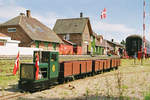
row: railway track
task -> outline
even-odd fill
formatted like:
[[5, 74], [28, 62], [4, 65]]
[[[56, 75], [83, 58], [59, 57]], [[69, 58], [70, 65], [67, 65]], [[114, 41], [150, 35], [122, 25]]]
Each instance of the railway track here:
[[12, 100], [16, 99], [21, 96], [24, 96], [26, 94], [22, 93], [8, 93], [8, 94], [1, 96], [0, 95], [0, 100]]
[[[27, 95], [24, 93], [20, 93], [16, 92], [18, 93], [9, 93], [2, 96], [0, 96], [0, 100], [14, 100], [18, 98], [19, 97]], [[150, 72], [150, 71], [138, 71], [134, 72], [119, 72], [124, 75], [128, 74], [132, 74], [141, 73]], [[101, 77], [113, 76], [117, 74], [116, 72], [112, 73], [100, 74], [97, 75], [101, 75]], [[81, 81], [79, 80], [81, 79], [77, 80], [75, 81]], [[92, 77], [87, 77], [90, 78], [94, 78]], [[65, 84], [65, 83], [64, 82], [64, 84]], [[54, 87], [55, 87], [55, 86], [54, 85]]]

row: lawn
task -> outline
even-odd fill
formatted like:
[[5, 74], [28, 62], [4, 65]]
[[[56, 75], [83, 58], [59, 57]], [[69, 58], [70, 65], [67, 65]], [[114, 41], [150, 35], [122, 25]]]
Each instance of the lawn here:
[[[4, 87], [2, 88], [4, 88], [11, 84], [13, 84], [17, 82], [19, 78], [19, 70], [18, 70], [16, 75], [13, 75], [13, 72], [12, 74], [15, 62], [15, 60], [0, 60], [0, 88]], [[32, 60], [21, 60], [20, 63], [25, 62], [32, 62]]]

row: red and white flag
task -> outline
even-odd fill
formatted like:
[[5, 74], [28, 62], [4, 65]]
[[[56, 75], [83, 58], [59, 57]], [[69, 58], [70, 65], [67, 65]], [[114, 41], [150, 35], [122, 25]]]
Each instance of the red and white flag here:
[[101, 19], [105, 19], [106, 17], [106, 9], [105, 7], [101, 13]]
[[36, 61], [35, 65], [36, 69], [36, 80], [38, 80], [39, 67], [39, 55], [40, 54], [36, 53]]
[[14, 67], [13, 72], [14, 75], [16, 75], [16, 73], [19, 68], [19, 52], [18, 52], [17, 56]]

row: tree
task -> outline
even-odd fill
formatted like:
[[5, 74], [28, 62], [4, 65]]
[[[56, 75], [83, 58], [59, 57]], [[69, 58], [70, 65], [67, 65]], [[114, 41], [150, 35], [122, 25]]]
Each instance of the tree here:
[[127, 44], [126, 43], [123, 39], [120, 43], [123, 45]]

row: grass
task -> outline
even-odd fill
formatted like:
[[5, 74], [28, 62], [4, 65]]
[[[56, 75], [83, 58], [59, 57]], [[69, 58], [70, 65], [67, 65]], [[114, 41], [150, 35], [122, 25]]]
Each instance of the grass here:
[[121, 66], [124, 67], [129, 66], [133, 67], [133, 65], [137, 66], [141, 65], [139, 66], [150, 66], [150, 64], [149, 59], [144, 59], [143, 61], [143, 65], [141, 64], [141, 60], [136, 59], [136, 63], [134, 65], [134, 59], [122, 59], [121, 62]]
[[[19, 70], [15, 76], [11, 75], [13, 76], [5, 76], [8, 74], [12, 74], [13, 68], [14, 68], [14, 64], [15, 60], [0, 60], [0, 88], [4, 89], [10, 84], [18, 83], [17, 82], [19, 78]], [[122, 59], [121, 61], [121, 65], [118, 70], [119, 70], [121, 74], [126, 75], [123, 73], [130, 72], [136, 72], [136, 70], [138, 74], [138, 71], [145, 71], [150, 72], [150, 61], [146, 59], [144, 60], [143, 61], [143, 65], [141, 65], [141, 61], [137, 60], [136, 59], [136, 64], [134, 64], [134, 60], [132, 59]], [[126, 84], [121, 84], [121, 83], [118, 85], [121, 91], [122, 89], [123, 93], [120, 95], [125, 94], [122, 96], [128, 96], [127, 93], [128, 90], [131, 91], [133, 90], [130, 90], [131, 87]], [[114, 94], [111, 93], [113, 86], [112, 88], [111, 82], [111, 80], [109, 84], [109, 76], [108, 79], [105, 79], [106, 85], [108, 87], [106, 91], [106, 95], [110, 96]], [[97, 82], [94, 86], [96, 90], [95, 89], [95, 93], [96, 97], [101, 94], [100, 89], [98, 85], [98, 84]], [[86, 88], [85, 92], [85, 96], [88, 98], [91, 94], [92, 93], [90, 88]], [[137, 78], [137, 79], [134, 77], [133, 76], [133, 80], [132, 79], [132, 78], [131, 76], [131, 80], [129, 80], [129, 77], [128, 80], [129, 81], [133, 81], [133, 82], [131, 83], [135, 83], [135, 81], [141, 77], [137, 76], [136, 74], [134, 75], [138, 77]], [[144, 99], [146, 100], [150, 100], [149, 98], [150, 96], [150, 92], [148, 93], [143, 97], [145, 97]], [[60, 95], [64, 95], [66, 98], [68, 94], [69, 96], [69, 93], [65, 92], [64, 92]], [[32, 60], [21, 60], [21, 62], [32, 62]], [[148, 77], [143, 77], [141, 81], [140, 80], [142, 86], [144, 83], [141, 82], [142, 80], [143, 82], [147, 79], [143, 79]], [[116, 71], [111, 71], [111, 73], [116, 73]], [[132, 92], [130, 93], [132, 94], [136, 94], [134, 93], [136, 91], [134, 91]], [[74, 94], [78, 94], [79, 93], [73, 92]], [[107, 73], [103, 73], [105, 74], [109, 74], [109, 72]], [[103, 91], [102, 89], [101, 91]]]
[[146, 93], [146, 94], [144, 98], [144, 100], [150, 100], [150, 92]]
[[147, 59], [143, 60], [143, 64], [141, 64], [141, 60], [136, 59], [136, 64], [134, 64], [134, 59], [122, 59], [121, 61], [121, 65], [119, 69], [121, 72], [135, 72], [135, 69], [139, 69], [139, 71], [150, 71], [150, 63], [149, 59]]
[[[0, 88], [3, 88], [1, 89], [6, 88], [9, 84], [16, 83], [18, 81], [19, 77], [19, 71], [17, 71], [17, 74], [15, 76], [12, 74], [14, 66], [15, 60], [0, 60]], [[32, 62], [32, 60], [21, 60], [20, 63], [27, 62]]]

